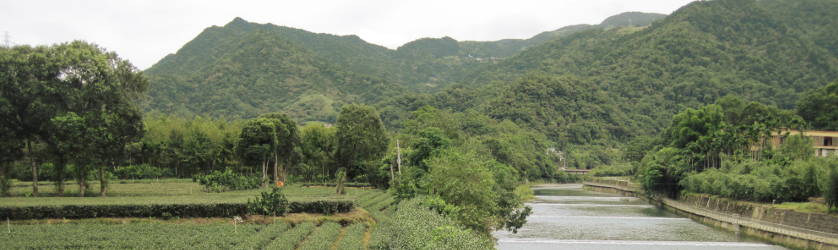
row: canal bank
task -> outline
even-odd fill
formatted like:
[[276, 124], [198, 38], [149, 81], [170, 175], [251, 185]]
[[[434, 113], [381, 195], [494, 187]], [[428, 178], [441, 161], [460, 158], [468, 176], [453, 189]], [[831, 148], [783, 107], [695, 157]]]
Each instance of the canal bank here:
[[[707, 199], [707, 206], [699, 206], [695, 204], [705, 201], [692, 197], [685, 202], [661, 197], [649, 197], [639, 188], [623, 181], [610, 181], [606, 183], [594, 182], [587, 182], [583, 184], [585, 189], [600, 192], [608, 192], [647, 200], [652, 203], [678, 214], [702, 223], [764, 240], [789, 247], [803, 249], [838, 249], [838, 234], [810, 229], [802, 227], [777, 223], [766, 220], [764, 214], [759, 211], [750, 214], [730, 213], [730, 206], [737, 207], [736, 203], [727, 203], [725, 209], [721, 208], [716, 200], [716, 206], [710, 206], [712, 199]], [[823, 224], [823, 228], [829, 229], [837, 224], [830, 218], [819, 217], [813, 222], [810, 215], [806, 220], [789, 224], [801, 225], [807, 223], [818, 223], [813, 225]]]

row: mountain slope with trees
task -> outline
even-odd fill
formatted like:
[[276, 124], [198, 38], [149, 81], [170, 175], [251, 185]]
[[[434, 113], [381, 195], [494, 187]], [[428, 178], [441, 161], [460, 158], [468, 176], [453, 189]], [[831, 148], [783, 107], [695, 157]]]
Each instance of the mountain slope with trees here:
[[823, 0], [787, 1], [718, 0], [691, 3], [648, 27], [596, 28], [575, 33], [525, 50], [514, 56], [470, 73], [464, 82], [434, 94], [405, 96], [389, 100], [380, 105], [386, 120], [398, 125], [401, 113], [427, 105], [460, 111], [474, 109], [500, 120], [508, 119], [548, 135], [551, 141], [564, 145], [563, 150], [592, 152], [573, 156], [587, 167], [611, 163], [620, 157], [612, 152], [622, 147], [634, 137], [658, 133], [669, 124], [672, 115], [683, 109], [708, 104], [726, 95], [737, 95], [746, 99], [785, 109], [793, 109], [801, 93], [823, 86], [838, 78], [838, 59], [833, 41], [838, 37], [830, 26], [838, 23], [838, 18], [829, 14], [838, 11], [838, 3]]
[[[237, 18], [222, 27], [214, 26], [206, 29], [176, 53], [167, 56], [144, 72], [151, 81], [147, 110], [191, 116], [197, 114], [218, 117], [253, 117], [261, 113], [279, 110], [289, 113], [294, 119], [334, 122], [339, 106], [349, 103], [376, 103], [386, 96], [409, 92], [431, 92], [445, 88], [472, 72], [517, 53], [526, 47], [541, 44], [553, 39], [596, 26], [592, 25], [576, 25], [540, 34], [527, 40], [511, 39], [489, 42], [457, 41], [451, 38], [424, 38], [406, 44], [394, 50], [368, 43], [353, 35], [341, 36], [308, 32], [303, 30], [269, 24], [257, 24]], [[611, 25], [642, 25], [655, 20], [658, 14], [632, 13], [641, 21], [616, 23]]]

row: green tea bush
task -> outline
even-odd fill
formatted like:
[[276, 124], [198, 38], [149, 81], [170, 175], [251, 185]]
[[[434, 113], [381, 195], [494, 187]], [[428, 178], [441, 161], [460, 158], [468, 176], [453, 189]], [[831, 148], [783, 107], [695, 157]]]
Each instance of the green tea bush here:
[[283, 193], [281, 188], [274, 187], [271, 192], [261, 192], [259, 196], [253, 201], [248, 201], [247, 205], [250, 212], [254, 214], [268, 215], [277, 216], [281, 216], [285, 214], [289, 209], [289, 204], [287, 199]]
[[297, 225], [291, 229], [280, 235], [276, 239], [269, 243], [265, 249], [292, 250], [296, 249], [296, 246], [312, 232], [316, 228], [315, 224], [310, 222], [306, 222]]
[[315, 250], [330, 249], [332, 245], [337, 238], [340, 233], [341, 229], [341, 225], [335, 222], [325, 222], [322, 224], [307, 237], [305, 241], [301, 243], [297, 249], [304, 250]]
[[289, 224], [282, 222], [275, 222], [271, 224], [260, 230], [256, 233], [249, 236], [244, 240], [242, 244], [235, 246], [236, 249], [264, 249], [267, 244], [279, 235], [281, 235], [290, 228]]
[[[245, 215], [252, 211], [248, 204], [236, 203], [220, 203], [216, 204], [170, 204], [106, 205], [92, 205], [44, 206], [34, 206], [16, 207], [12, 206], [0, 207], [0, 218], [7, 218], [15, 220], [58, 218], [76, 219], [87, 218], [114, 217], [150, 217], [161, 218], [184, 217], [229, 217]], [[313, 201], [311, 202], [289, 202], [286, 212], [295, 213], [307, 213], [328, 214], [349, 212], [354, 208], [353, 201]]]
[[493, 249], [494, 243], [489, 234], [480, 234], [458, 225], [457, 222], [422, 205], [421, 200], [417, 198], [400, 202], [394, 215], [388, 220], [383, 220], [376, 232], [380, 234], [380, 238], [370, 245], [370, 249]]
[[132, 165], [120, 167], [113, 172], [116, 177], [120, 179], [150, 179], [164, 177], [173, 175], [170, 169], [157, 168], [147, 164], [143, 164], [139, 165]]
[[342, 240], [337, 244], [337, 249], [348, 250], [359, 250], [364, 249], [363, 242], [364, 235], [367, 229], [367, 225], [364, 223], [355, 223], [346, 227], [344, 236]]
[[196, 178], [201, 185], [203, 185], [205, 190], [209, 192], [222, 192], [230, 190], [236, 190], [255, 189], [260, 187], [260, 181], [258, 178], [241, 175], [228, 168], [224, 171], [214, 171], [206, 175], [197, 176]]

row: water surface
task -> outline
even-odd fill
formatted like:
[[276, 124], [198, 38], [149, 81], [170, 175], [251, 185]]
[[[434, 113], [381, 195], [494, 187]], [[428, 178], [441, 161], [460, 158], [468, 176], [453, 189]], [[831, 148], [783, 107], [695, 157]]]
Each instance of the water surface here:
[[535, 199], [526, 205], [533, 207], [533, 214], [527, 219], [527, 223], [515, 234], [505, 231], [498, 231], [493, 234], [498, 240], [498, 249], [524, 249], [528, 250], [551, 249], [638, 249], [646, 250], [667, 249], [691, 250], [696, 249], [786, 249], [781, 247], [743, 237], [734, 233], [706, 226], [651, 205], [637, 198], [583, 190], [580, 184], [569, 184], [535, 188]]

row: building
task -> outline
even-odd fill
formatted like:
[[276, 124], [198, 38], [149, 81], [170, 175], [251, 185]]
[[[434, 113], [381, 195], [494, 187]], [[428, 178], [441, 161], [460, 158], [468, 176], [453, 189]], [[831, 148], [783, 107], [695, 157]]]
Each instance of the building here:
[[[813, 130], [809, 131], [803, 131], [802, 134], [808, 137], [812, 140], [815, 151], [815, 155], [821, 157], [832, 156], [838, 154], [838, 131], [820, 131]], [[784, 129], [776, 132], [772, 132], [771, 144], [774, 148], [778, 148], [784, 141], [787, 136], [801, 134], [801, 131]]]

